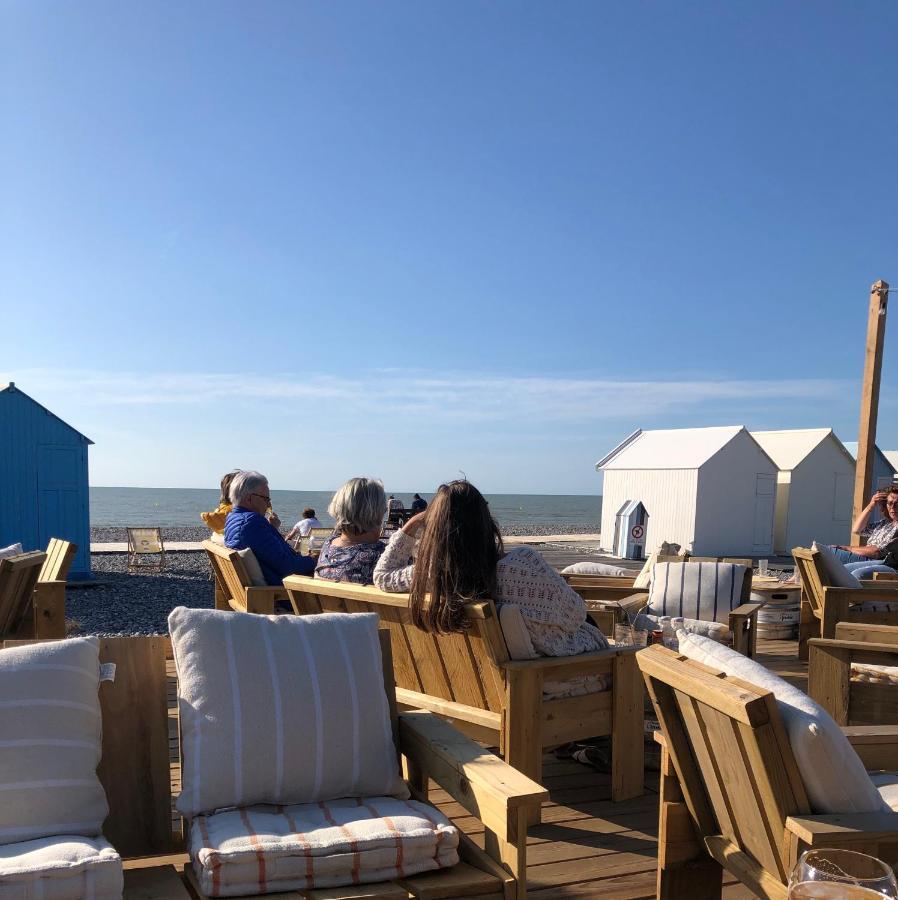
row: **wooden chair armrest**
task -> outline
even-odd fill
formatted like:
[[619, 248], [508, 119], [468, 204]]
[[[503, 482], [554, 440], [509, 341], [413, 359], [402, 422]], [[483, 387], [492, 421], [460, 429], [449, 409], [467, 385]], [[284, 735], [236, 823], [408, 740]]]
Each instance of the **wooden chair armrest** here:
[[621, 598], [618, 602], [620, 606], [627, 615], [638, 613], [641, 610], [648, 604], [649, 596], [649, 592], [641, 592], [637, 593], [631, 593], [629, 596]]
[[570, 587], [588, 602], [614, 604], [621, 600], [627, 599], [639, 590], [632, 585], [591, 585], [587, 586], [574, 584]]
[[845, 599], [850, 604], [873, 600], [892, 601], [898, 601], [898, 584], [894, 587], [860, 588], [823, 587], [824, 601], [836, 598], [840, 600]]
[[[573, 656], [551, 657], [542, 657], [526, 660], [509, 660], [500, 664], [500, 668], [507, 670], [550, 670], [555, 669], [563, 670], [576, 665], [581, 666], [611, 661], [619, 655], [637, 652], [637, 648], [613, 647], [603, 650], [578, 654]], [[549, 675], [548, 671], [544, 674]]]
[[65, 599], [66, 581], [62, 580], [39, 582], [35, 585], [34, 596], [34, 638], [39, 639], [57, 639], [65, 637]]
[[537, 811], [549, 795], [547, 790], [515, 769], [434, 714], [426, 711], [409, 711], [399, 714], [399, 740], [401, 753], [443, 788], [455, 800], [504, 841], [515, 843], [518, 839], [522, 812]]
[[246, 588], [246, 600], [247, 612], [263, 614], [273, 614], [278, 600], [288, 600], [287, 591], [281, 587], [272, 586], [262, 587], [251, 586]]
[[874, 725], [872, 726], [842, 726], [842, 730], [868, 771], [885, 770], [898, 771], [898, 725]]
[[862, 641], [842, 639], [838, 638], [812, 638], [807, 641], [809, 646], [818, 646], [830, 649], [842, 649], [850, 651], [858, 651], [868, 653], [898, 654], [898, 644], [884, 644], [871, 641]]
[[898, 839], [898, 812], [876, 812], [872, 813], [838, 814], [811, 816], [789, 816], [786, 820], [786, 829], [809, 847], [825, 847], [840, 848], [849, 847], [854, 844], [868, 844], [872, 842]]
[[898, 581], [898, 573], [874, 572], [872, 575], [872, 581]]
[[744, 619], [756, 616], [758, 612], [765, 604], [758, 602], [747, 602], [733, 609], [729, 613], [730, 619]]

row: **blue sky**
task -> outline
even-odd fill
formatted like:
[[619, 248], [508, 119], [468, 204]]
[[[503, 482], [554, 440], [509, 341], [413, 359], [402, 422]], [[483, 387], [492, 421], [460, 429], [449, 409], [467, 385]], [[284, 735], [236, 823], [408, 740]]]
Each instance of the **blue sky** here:
[[[4, 309], [0, 381], [11, 380], [92, 438], [91, 481], [99, 485], [207, 486], [233, 466], [260, 468], [279, 488], [330, 489], [354, 474], [375, 474], [396, 490], [427, 490], [462, 471], [487, 492], [597, 492], [593, 462], [635, 428], [738, 424], [758, 429], [831, 426], [846, 440], [855, 440], [869, 287], [880, 276], [898, 286], [898, 6], [893, 2], [621, 2], [59, 3], [7, 0], [0, 7], [0, 178], [0, 303]], [[896, 355], [887, 339], [880, 412], [879, 445], [897, 448]]]

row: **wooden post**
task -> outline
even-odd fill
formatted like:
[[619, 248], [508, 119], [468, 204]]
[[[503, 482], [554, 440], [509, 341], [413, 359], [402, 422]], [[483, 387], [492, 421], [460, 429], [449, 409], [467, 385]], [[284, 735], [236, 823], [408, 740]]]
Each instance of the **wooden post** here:
[[[871, 288], [862, 392], [853, 509], [853, 520], [867, 504], [871, 495], [873, 466], [879, 397], [882, 353], [884, 341], [889, 284], [879, 279]], [[856, 545], [862, 542], [861, 536], [853, 532], [851, 542]]]

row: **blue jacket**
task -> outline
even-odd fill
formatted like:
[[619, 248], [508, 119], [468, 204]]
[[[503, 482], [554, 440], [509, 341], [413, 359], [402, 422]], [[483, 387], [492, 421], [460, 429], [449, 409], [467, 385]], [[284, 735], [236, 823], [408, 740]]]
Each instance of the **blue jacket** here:
[[225, 520], [224, 543], [228, 548], [240, 550], [248, 548], [252, 550], [259, 564], [267, 584], [273, 586], [281, 586], [284, 577], [291, 574], [313, 574], [317, 562], [310, 556], [303, 556], [293, 551], [277, 530], [263, 515], [241, 507], [234, 507]]

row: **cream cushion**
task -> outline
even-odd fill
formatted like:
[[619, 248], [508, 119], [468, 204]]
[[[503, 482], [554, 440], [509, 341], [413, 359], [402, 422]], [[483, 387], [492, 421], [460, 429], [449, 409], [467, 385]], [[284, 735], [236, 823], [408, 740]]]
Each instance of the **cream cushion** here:
[[122, 861], [119, 855], [103, 837], [89, 838], [66, 835], [59, 837], [51, 837], [0, 846], [0, 900], [83, 900], [88, 897], [97, 900], [110, 900], [122, 897], [123, 885]]
[[108, 810], [104, 791], [95, 772], [101, 756], [101, 725], [99, 697], [99, 641], [93, 636], [17, 647], [0, 650], [0, 834], [0, 844], [9, 844], [54, 835], [98, 836]]
[[259, 587], [266, 587], [267, 583], [263, 574], [261, 568], [255, 555], [250, 547], [237, 551], [238, 555], [243, 559], [244, 565], [252, 586]]
[[713, 668], [752, 683], [773, 693], [813, 810], [817, 814], [876, 812], [888, 809], [849, 742], [832, 718], [812, 699], [758, 663], [714, 641], [679, 631], [679, 653]]
[[892, 772], [878, 772], [876, 773], [871, 773], [869, 777], [875, 786], [886, 805], [892, 810], [898, 812], [898, 773]]
[[652, 569], [656, 563], [661, 551], [656, 550], [647, 558], [641, 570], [634, 580], [634, 588], [641, 590], [647, 589], [650, 586]]
[[15, 543], [0, 549], [0, 559], [9, 558], [23, 554], [23, 548], [21, 543]]
[[561, 571], [561, 575], [570, 574], [593, 575], [622, 577], [630, 574], [627, 569], [609, 564], [589, 561], [582, 561], [568, 566]]
[[832, 587], [859, 588], [859, 580], [850, 573], [828, 545], [822, 544], [818, 545], [815, 541], [811, 549], [818, 551], [823, 569], [827, 576]]
[[678, 562], [674, 563], [657, 563], [652, 570], [652, 579], [646, 613], [658, 616], [682, 616], [702, 621], [728, 623], [729, 612], [741, 604], [741, 595], [746, 567], [729, 563], [707, 562]]
[[[710, 638], [716, 642], [725, 643], [732, 641], [733, 635], [728, 626], [717, 622], [708, 622], [683, 617], [683, 630], [690, 634], [695, 634]], [[634, 619], [633, 624], [635, 628], [650, 631], [661, 629], [660, 617], [640, 612]]]
[[182, 790], [176, 806], [187, 817], [221, 808], [259, 803], [309, 803], [343, 797], [392, 795], [409, 796], [400, 776], [384, 683], [376, 613], [303, 616], [269, 616], [177, 607], [168, 618], [179, 683], [179, 705], [182, 740]]
[[898, 684], [898, 667], [894, 666], [885, 666], [873, 664], [851, 663], [850, 670], [850, 675], [852, 679], [861, 682], [865, 682], [887, 684]]
[[240, 896], [386, 881], [457, 864], [459, 832], [439, 810], [425, 803], [386, 797], [281, 806], [254, 806], [195, 818], [191, 824], [189, 853], [201, 888], [207, 896]]

